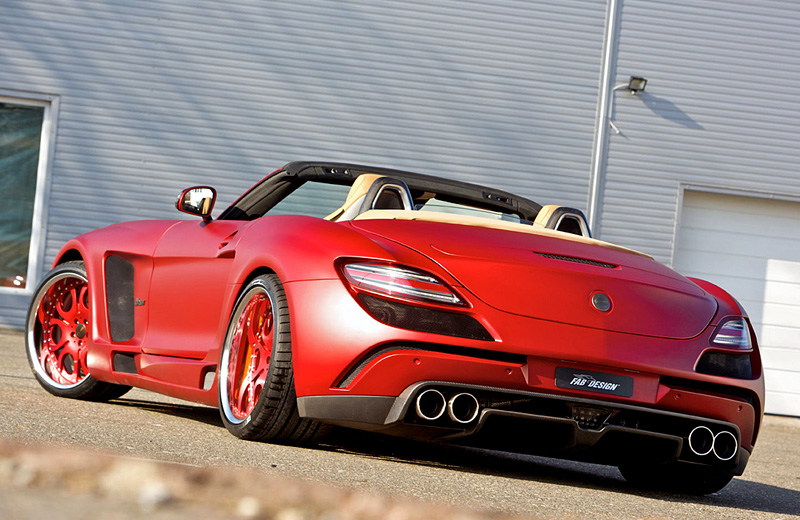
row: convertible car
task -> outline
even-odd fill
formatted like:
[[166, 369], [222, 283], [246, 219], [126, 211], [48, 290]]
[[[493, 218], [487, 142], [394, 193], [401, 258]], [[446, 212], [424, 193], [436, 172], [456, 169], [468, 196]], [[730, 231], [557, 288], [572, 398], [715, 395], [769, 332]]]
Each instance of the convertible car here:
[[81, 235], [65, 244], [34, 295], [27, 320], [26, 351], [36, 379], [52, 395], [110, 401], [134, 386], [219, 408], [224, 426], [240, 438], [298, 444], [316, 442], [334, 425], [412, 438], [619, 466], [625, 478], [637, 484], [701, 494], [717, 491], [744, 471], [757, 437], [763, 413], [764, 385], [757, 341], [745, 310], [728, 293], [706, 281], [684, 278], [647, 255], [592, 238], [581, 210], [540, 204], [497, 189], [402, 171], [346, 164], [292, 162], [264, 178], [215, 218], [211, 217], [217, 192], [203, 185], [182, 191], [175, 207], [199, 219], [125, 222]]

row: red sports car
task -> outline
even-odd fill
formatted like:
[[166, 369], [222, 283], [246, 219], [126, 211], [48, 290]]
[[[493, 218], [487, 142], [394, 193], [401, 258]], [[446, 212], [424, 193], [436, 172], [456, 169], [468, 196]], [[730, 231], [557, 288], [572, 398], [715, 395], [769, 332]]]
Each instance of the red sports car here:
[[125, 222], [87, 233], [67, 242], [34, 295], [27, 320], [26, 351], [35, 376], [46, 390], [58, 396], [98, 400], [116, 399], [133, 386], [220, 408], [223, 424], [237, 437], [287, 443], [315, 442], [332, 424], [413, 438], [617, 465], [628, 481], [696, 493], [714, 493], [743, 472], [756, 440], [763, 412], [764, 384], [756, 338], [744, 309], [728, 293], [706, 281], [685, 278], [643, 254], [591, 238], [584, 215], [577, 209], [539, 204], [502, 190], [402, 171], [354, 165], [293, 162], [268, 175], [213, 220], [215, 192], [211, 187], [189, 187], [177, 199], [177, 209], [202, 219]]

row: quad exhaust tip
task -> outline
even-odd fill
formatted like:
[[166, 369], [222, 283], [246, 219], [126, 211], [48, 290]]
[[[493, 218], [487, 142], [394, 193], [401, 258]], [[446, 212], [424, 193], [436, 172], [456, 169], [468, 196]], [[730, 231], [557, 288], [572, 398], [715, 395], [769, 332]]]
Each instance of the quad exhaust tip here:
[[473, 395], [469, 393], [459, 393], [451, 398], [448, 402], [447, 406], [448, 416], [454, 421], [463, 424], [467, 424], [473, 421], [478, 415], [480, 407], [477, 398]]
[[689, 433], [689, 445], [692, 452], [699, 456], [706, 456], [712, 452], [715, 437], [712, 431], [706, 426], [697, 426]]
[[478, 416], [480, 411], [480, 406], [477, 399], [473, 394], [464, 392], [452, 396], [449, 400], [445, 398], [444, 394], [438, 390], [430, 388], [421, 392], [416, 398], [415, 407], [417, 416], [428, 421], [434, 421], [442, 417], [446, 411], [451, 421], [461, 424], [468, 424], [475, 420]]
[[731, 459], [736, 455], [738, 448], [738, 443], [734, 434], [728, 431], [721, 431], [715, 434], [707, 426], [696, 426], [690, 433], [688, 438], [691, 451], [698, 456], [706, 456], [712, 453], [721, 461], [726, 461]]
[[444, 395], [436, 389], [427, 389], [419, 394], [416, 400], [416, 412], [419, 417], [431, 421], [438, 419], [443, 415], [446, 409], [447, 405]]
[[[448, 400], [440, 390], [429, 388], [419, 393], [415, 402], [415, 409], [417, 416], [428, 421], [434, 421], [443, 417], [446, 411], [450, 420], [463, 425], [469, 424], [477, 418], [480, 412], [480, 405], [478, 400], [473, 394], [466, 392], [455, 394]], [[702, 457], [712, 454], [721, 461], [731, 460], [736, 454], [738, 450], [738, 442], [735, 435], [729, 431], [724, 430], [715, 434], [708, 426], [700, 425], [692, 429], [688, 437], [689, 448], [696, 455]]]
[[735, 436], [730, 431], [721, 431], [715, 435], [713, 446], [713, 451], [717, 458], [724, 461], [732, 459], [735, 455], [738, 448], [738, 444]]

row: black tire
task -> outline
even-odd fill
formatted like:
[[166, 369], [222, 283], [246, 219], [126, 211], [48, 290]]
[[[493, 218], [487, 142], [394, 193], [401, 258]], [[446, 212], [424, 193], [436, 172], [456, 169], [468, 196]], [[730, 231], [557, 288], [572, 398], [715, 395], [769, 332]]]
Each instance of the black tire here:
[[89, 283], [84, 263], [80, 261], [71, 261], [57, 266], [47, 274], [36, 289], [28, 311], [25, 339], [28, 362], [37, 380], [44, 389], [56, 396], [83, 400], [104, 401], [120, 397], [128, 391], [131, 387], [98, 381], [91, 376], [86, 365], [87, 346], [90, 339], [91, 319], [89, 292]]
[[300, 445], [310, 444], [319, 441], [330, 428], [317, 421], [301, 418], [298, 413], [293, 374], [289, 309], [284, 289], [278, 277], [273, 274], [257, 276], [245, 288], [237, 300], [231, 316], [221, 354], [218, 375], [220, 414], [227, 429], [236, 436], [243, 439]]
[[630, 462], [619, 466], [620, 471], [628, 483], [641, 488], [695, 495], [706, 495], [720, 491], [732, 480], [733, 476], [730, 472], [693, 464], [675, 462], [667, 464], [644, 465]]

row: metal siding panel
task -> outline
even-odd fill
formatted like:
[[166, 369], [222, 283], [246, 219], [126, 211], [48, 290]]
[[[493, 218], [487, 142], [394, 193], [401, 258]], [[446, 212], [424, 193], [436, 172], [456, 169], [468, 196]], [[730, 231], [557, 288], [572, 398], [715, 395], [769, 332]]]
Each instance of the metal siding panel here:
[[0, 84], [3, 88], [61, 94], [45, 260], [49, 265], [59, 247], [72, 236], [107, 224], [133, 219], [182, 217], [172, 209], [175, 195], [191, 184], [211, 184], [218, 188], [220, 209], [269, 171], [291, 160], [337, 160], [389, 166], [495, 185], [541, 201], [583, 207], [586, 197], [606, 3], [593, 0], [549, 0], [534, 4], [512, 0], [489, 3], [437, 0], [431, 2], [311, 1], [306, 2], [241, 0], [230, 2], [174, 0], [132, 2], [117, 0], [58, 3], [30, 0], [0, 4]]
[[755, 3], [747, 1], [680, 0], [673, 2], [625, 0], [617, 70], [618, 83], [625, 83], [631, 74], [648, 78], [646, 93], [634, 96], [621, 91], [616, 92], [614, 122], [623, 133], [611, 136], [601, 237], [653, 254], [659, 260], [669, 264], [673, 247], [675, 209], [681, 184], [708, 185], [767, 193], [800, 195], [800, 179], [796, 166], [800, 161], [800, 55], [796, 52], [800, 41], [800, 3], [769, 1]]
[[27, 314], [27, 308], [29, 304], [29, 298], [19, 295], [3, 295], [3, 305], [0, 309], [0, 328], [15, 329], [23, 328]]

